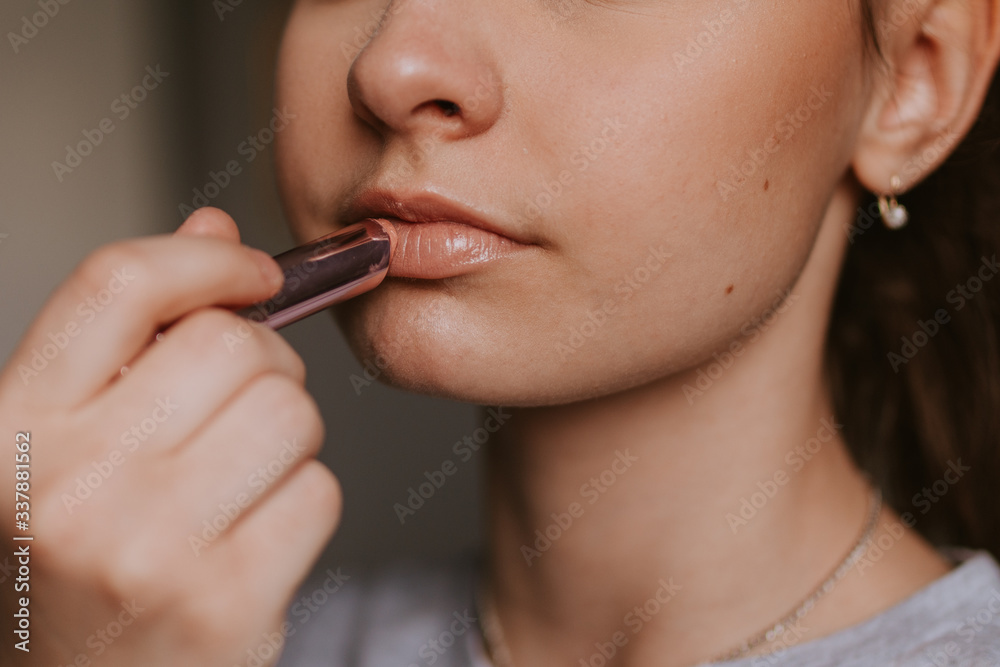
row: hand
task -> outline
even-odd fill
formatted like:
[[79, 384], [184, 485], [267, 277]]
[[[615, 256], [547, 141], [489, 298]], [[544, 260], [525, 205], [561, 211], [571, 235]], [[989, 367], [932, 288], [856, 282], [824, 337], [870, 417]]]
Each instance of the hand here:
[[[303, 387], [305, 365], [288, 344], [269, 328], [247, 322], [228, 310], [272, 297], [281, 285], [281, 271], [269, 256], [241, 245], [234, 221], [219, 210], [202, 208], [173, 235], [130, 240], [106, 246], [88, 257], [49, 299], [0, 376], [0, 552], [17, 568], [16, 548], [29, 548], [30, 590], [15, 591], [15, 572], [0, 587], [6, 628], [24, 596], [29, 598], [30, 654], [13, 648], [19, 637], [3, 631], [0, 663], [17, 665], [186, 666], [247, 664], [248, 656], [279, 628], [291, 596], [332, 534], [340, 517], [340, 487], [330, 472], [314, 459], [325, 435], [318, 409]], [[15, 529], [15, 485], [16, 433], [30, 431], [29, 530]], [[33, 535], [34, 541], [13, 542], [11, 535]], [[162, 340], [148, 344], [166, 326]]]

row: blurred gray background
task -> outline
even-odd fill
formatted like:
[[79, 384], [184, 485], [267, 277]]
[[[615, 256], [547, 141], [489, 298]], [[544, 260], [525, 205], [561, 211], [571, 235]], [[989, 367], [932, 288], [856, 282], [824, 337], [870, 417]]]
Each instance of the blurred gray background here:
[[[6, 359], [47, 295], [85, 255], [102, 244], [125, 237], [170, 232], [182, 222], [179, 204], [192, 202], [194, 188], [203, 189], [211, 171], [221, 171], [247, 136], [265, 127], [270, 117], [273, 64], [287, 5], [285, 1], [243, 2], [220, 17], [210, 0], [40, 0], [4, 0], [0, 5], [0, 91], [2, 163], [0, 167], [0, 358]], [[403, 557], [446, 558], [480, 543], [479, 459], [459, 465], [459, 472], [402, 526], [392, 508], [447, 459], [455, 459], [450, 447], [480, 424], [474, 407], [399, 392], [376, 384], [357, 394], [348, 377], [361, 371], [328, 315], [318, 315], [282, 331], [305, 360], [309, 370], [308, 386], [323, 410], [329, 434], [322, 458], [341, 479], [345, 494], [344, 521], [318, 567], [343, 566], [346, 571], [359, 571]], [[245, 242], [275, 254], [292, 246], [279, 209], [269, 153], [246, 167], [211, 203], [229, 212], [239, 222]], [[116, 128], [71, 172], [57, 176], [51, 163], [66, 161], [66, 145], [76, 145], [106, 117]], [[142, 82], [148, 65], [170, 74], [121, 120], [113, 102]], [[38, 16], [44, 5], [59, 12], [52, 17]]]

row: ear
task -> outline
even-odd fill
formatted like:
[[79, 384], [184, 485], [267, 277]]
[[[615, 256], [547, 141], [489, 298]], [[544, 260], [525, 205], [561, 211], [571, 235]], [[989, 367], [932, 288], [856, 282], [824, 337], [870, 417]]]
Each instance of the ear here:
[[852, 165], [860, 184], [875, 193], [890, 193], [892, 176], [899, 176], [901, 185], [897, 194], [911, 188], [941, 164], [969, 131], [979, 114], [1000, 56], [1000, 0], [888, 0], [877, 12], [877, 33], [888, 67], [874, 74], [872, 95], [862, 124]]

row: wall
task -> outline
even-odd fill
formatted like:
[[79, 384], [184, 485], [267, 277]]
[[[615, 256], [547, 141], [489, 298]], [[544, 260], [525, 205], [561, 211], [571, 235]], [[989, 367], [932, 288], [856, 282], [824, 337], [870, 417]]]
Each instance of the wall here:
[[[6, 358], [48, 293], [93, 248], [122, 237], [172, 231], [182, 220], [179, 210], [229, 160], [238, 157], [237, 146], [267, 123], [270, 113], [271, 69], [282, 18], [281, 3], [243, 3], [220, 18], [210, 2], [131, 0], [70, 0], [16, 52], [8, 37], [0, 45], [1, 117], [0, 221], [0, 357]], [[282, 331], [304, 358], [309, 370], [308, 387], [321, 406], [330, 433], [322, 458], [342, 480], [346, 502], [343, 524], [319, 567], [338, 565], [358, 571], [402, 556], [444, 558], [479, 544], [478, 458], [468, 463], [418, 513], [401, 526], [392, 505], [406, 502], [409, 487], [425, 481], [424, 472], [438, 469], [451, 454], [452, 444], [475, 430], [478, 418], [472, 407], [398, 392], [378, 385], [355, 392], [349, 376], [361, 372], [328, 315], [319, 315]], [[277, 203], [269, 154], [253, 162], [211, 201], [237, 218], [247, 242], [275, 254], [291, 244]], [[114, 128], [73, 171], [56, 173], [52, 162], [66, 162], [66, 147], [84, 140], [107, 117]], [[0, 7], [0, 33], [20, 32], [24, 20], [40, 11], [37, 0], [6, 0]], [[149, 65], [169, 74], [122, 120], [122, 106], [111, 103], [143, 80]]]

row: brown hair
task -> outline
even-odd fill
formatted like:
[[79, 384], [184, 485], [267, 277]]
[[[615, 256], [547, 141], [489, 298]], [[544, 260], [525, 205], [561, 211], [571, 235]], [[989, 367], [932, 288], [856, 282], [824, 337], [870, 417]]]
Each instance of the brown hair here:
[[[878, 220], [878, 206], [871, 194], [861, 200], [836, 298], [827, 343], [827, 366], [835, 408], [854, 456], [899, 513], [913, 515], [916, 529], [934, 543], [986, 548], [1000, 558], [1000, 505], [995, 494], [1000, 487], [1000, 286], [996, 256], [1000, 241], [1000, 158], [997, 154], [1000, 104], [1000, 84], [995, 78], [974, 129], [958, 144], [948, 135], [903, 166], [914, 174], [922, 172], [943, 152], [954, 149], [942, 166], [899, 199], [910, 210], [911, 223], [901, 231], [888, 231]], [[862, 0], [862, 20], [868, 44], [879, 57], [878, 22], [871, 0]]]

